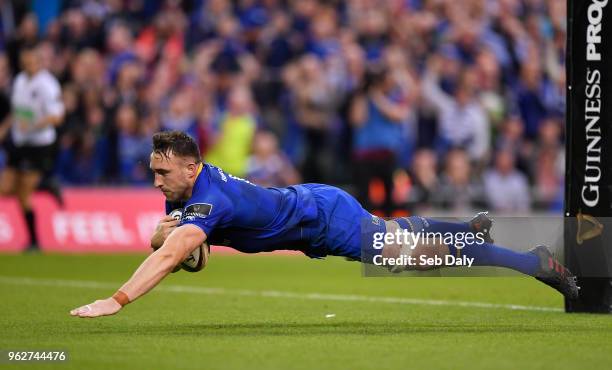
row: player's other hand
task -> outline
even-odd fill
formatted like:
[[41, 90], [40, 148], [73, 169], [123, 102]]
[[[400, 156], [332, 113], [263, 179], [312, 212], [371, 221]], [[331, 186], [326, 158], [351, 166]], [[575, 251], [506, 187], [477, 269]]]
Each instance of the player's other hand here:
[[111, 298], [101, 300], [97, 300], [94, 302], [77, 308], [70, 311], [71, 316], [77, 316], [83, 318], [91, 318], [101, 316], [112, 315], [118, 312], [122, 307], [115, 299]]
[[155, 250], [161, 247], [169, 235], [178, 225], [179, 221], [173, 218], [172, 216], [167, 215], [160, 220], [155, 230], [151, 240], [151, 247]]

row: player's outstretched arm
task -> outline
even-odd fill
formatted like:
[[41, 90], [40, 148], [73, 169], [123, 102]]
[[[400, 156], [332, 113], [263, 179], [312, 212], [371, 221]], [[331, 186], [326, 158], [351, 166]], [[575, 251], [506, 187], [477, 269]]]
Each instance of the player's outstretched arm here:
[[82, 317], [95, 317], [115, 314], [126, 304], [135, 300], [149, 291], [171, 272], [173, 268], [183, 260], [206, 240], [206, 235], [202, 229], [194, 225], [186, 224], [175, 229], [164, 242], [163, 246], [149, 256], [139, 267], [128, 281], [111, 297], [93, 302], [70, 311], [70, 315]]

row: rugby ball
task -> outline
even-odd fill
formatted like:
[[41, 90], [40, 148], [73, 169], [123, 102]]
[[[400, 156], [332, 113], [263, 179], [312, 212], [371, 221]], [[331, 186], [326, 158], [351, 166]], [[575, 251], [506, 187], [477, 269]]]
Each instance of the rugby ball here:
[[[205, 267], [209, 257], [210, 253], [210, 246], [205, 240], [200, 246], [193, 251], [191, 253], [179, 266], [184, 270], [190, 272], [196, 272], [200, 271]], [[169, 215], [177, 220], [180, 220], [182, 216], [182, 209], [174, 209]]]

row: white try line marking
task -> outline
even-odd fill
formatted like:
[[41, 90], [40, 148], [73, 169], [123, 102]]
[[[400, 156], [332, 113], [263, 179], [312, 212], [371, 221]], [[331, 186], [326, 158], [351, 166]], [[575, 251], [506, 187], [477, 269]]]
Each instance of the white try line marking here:
[[[555, 312], [563, 312], [562, 308], [489, 303], [481, 302], [436, 300], [412, 298], [373, 296], [315, 293], [300, 293], [270, 290], [261, 291], [251, 290], [203, 287], [180, 285], [162, 285], [155, 288], [155, 291], [178, 293], [188, 293], [210, 295], [222, 295], [295, 299], [334, 301], [341, 301], [400, 304], [460, 307], [532, 311]], [[115, 283], [79, 280], [47, 279], [40, 279], [20, 277], [0, 276], [0, 284], [39, 286], [64, 287], [114, 290], [122, 283]]]

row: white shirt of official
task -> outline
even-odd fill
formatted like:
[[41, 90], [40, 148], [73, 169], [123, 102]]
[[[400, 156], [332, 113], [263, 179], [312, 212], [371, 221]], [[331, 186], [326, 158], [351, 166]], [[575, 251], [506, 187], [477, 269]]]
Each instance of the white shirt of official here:
[[60, 115], [64, 114], [64, 106], [62, 100], [60, 84], [52, 74], [42, 68], [34, 76], [30, 77], [24, 72], [19, 73], [14, 81], [11, 101], [14, 120], [11, 131], [13, 141], [16, 146], [32, 145], [37, 146], [43, 146], [52, 144], [56, 139], [56, 132], [54, 126], [49, 126], [26, 132], [20, 131], [17, 123], [17, 119], [25, 120], [31, 125], [35, 125], [44, 117]]

